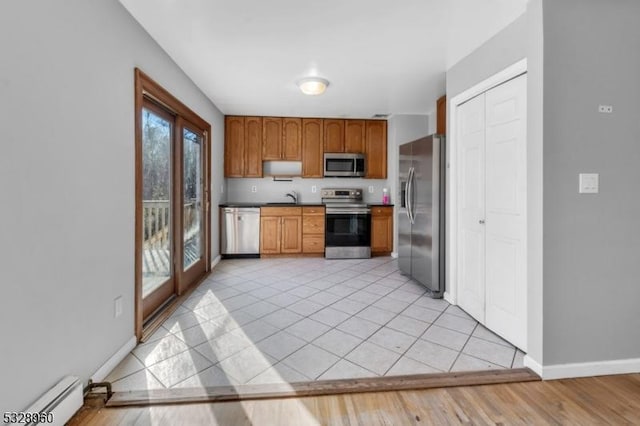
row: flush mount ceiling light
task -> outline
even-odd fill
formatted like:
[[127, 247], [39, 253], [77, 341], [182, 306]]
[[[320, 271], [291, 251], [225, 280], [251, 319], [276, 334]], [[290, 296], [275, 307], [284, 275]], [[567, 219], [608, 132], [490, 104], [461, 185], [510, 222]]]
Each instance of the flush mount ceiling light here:
[[297, 83], [300, 89], [304, 94], [309, 95], [319, 95], [323, 93], [329, 84], [328, 80], [318, 77], [310, 77], [301, 80]]

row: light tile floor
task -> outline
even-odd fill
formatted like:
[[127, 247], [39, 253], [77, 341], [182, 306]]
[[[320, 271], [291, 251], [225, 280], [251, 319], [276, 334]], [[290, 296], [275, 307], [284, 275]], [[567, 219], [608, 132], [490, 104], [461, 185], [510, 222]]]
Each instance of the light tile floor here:
[[522, 367], [523, 353], [479, 324], [461, 309], [440, 299], [426, 297], [424, 287], [399, 273], [396, 260], [387, 256], [363, 260], [328, 260], [321, 258], [226, 260], [218, 264], [213, 272], [146, 343], [139, 345], [107, 377], [115, 391], [287, 382], [330, 379], [353, 378], [516, 367]]

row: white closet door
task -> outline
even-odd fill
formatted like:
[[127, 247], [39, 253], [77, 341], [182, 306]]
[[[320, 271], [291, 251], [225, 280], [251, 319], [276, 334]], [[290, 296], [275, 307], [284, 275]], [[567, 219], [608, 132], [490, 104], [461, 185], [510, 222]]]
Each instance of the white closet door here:
[[458, 297], [458, 305], [479, 321], [484, 323], [485, 311], [485, 237], [483, 224], [485, 205], [485, 95], [481, 94], [462, 105], [458, 109], [459, 125], [458, 130], [459, 140], [458, 147], [459, 171], [458, 180], [460, 184], [458, 217], [459, 219], [457, 273], [459, 278]]
[[526, 75], [522, 75], [486, 92], [486, 137], [485, 146], [486, 165], [485, 170], [486, 188], [485, 207], [486, 215], [485, 232], [486, 261], [485, 265], [486, 299], [485, 321], [487, 327], [522, 349], [526, 351], [527, 286], [526, 281], [526, 121]]

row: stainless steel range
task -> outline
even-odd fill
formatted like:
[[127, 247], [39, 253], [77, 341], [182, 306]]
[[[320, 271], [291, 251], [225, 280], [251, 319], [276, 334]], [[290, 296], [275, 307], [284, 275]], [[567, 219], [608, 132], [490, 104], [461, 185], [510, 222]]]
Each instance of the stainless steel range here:
[[321, 192], [322, 201], [326, 208], [325, 239], [325, 257], [332, 259], [371, 258], [371, 234], [370, 230], [371, 216], [370, 208], [362, 200], [364, 190], [356, 188], [323, 188]]

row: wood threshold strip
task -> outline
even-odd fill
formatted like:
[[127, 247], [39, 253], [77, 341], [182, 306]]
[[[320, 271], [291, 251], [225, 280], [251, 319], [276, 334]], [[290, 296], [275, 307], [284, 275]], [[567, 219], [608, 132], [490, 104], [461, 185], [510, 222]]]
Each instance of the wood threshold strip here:
[[533, 371], [527, 368], [504, 370], [491, 370], [382, 377], [301, 382], [293, 383], [227, 386], [202, 388], [169, 389], [125, 392], [116, 392], [110, 400], [106, 403], [106, 407], [117, 407], [214, 402], [221, 402], [314, 396], [374, 392], [410, 390], [507, 383], [537, 381], [542, 380]]

